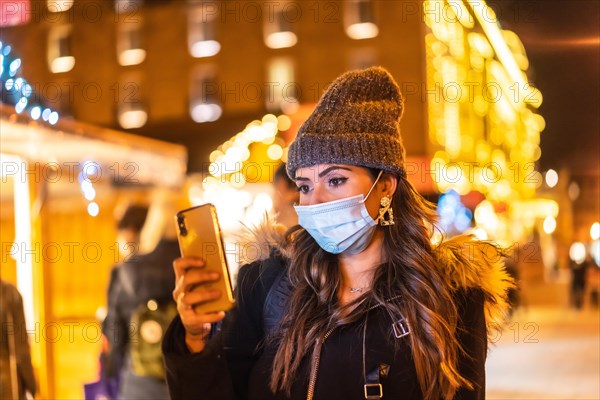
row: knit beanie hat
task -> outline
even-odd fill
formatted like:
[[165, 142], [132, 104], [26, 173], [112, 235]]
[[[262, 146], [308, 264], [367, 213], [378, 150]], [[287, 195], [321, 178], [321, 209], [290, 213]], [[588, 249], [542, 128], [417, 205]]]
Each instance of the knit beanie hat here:
[[377, 169], [403, 176], [404, 150], [400, 133], [399, 123], [403, 110], [403, 101], [398, 85], [388, 71], [380, 67], [372, 67], [367, 69], [346, 72], [335, 80], [324, 93], [315, 109], [300, 128], [295, 139], [289, 148], [287, 164], [288, 175], [294, 180], [297, 168], [323, 164], [347, 164]]

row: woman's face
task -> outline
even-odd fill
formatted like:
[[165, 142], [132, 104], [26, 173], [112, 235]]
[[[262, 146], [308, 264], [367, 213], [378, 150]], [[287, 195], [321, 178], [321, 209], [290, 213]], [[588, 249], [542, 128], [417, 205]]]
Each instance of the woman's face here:
[[[366, 168], [356, 166], [332, 164], [321, 164], [297, 169], [295, 181], [300, 194], [299, 205], [312, 205], [341, 199], [361, 194], [366, 197], [375, 180]], [[395, 189], [395, 179], [384, 173], [365, 202], [366, 207], [371, 217], [376, 218], [380, 204], [380, 199], [385, 195], [391, 195]], [[393, 185], [390, 185], [390, 179], [394, 180]]]

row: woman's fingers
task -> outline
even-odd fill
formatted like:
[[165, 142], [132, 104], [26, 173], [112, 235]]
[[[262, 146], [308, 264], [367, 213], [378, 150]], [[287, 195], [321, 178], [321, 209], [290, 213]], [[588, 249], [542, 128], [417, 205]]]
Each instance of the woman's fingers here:
[[205, 271], [205, 263], [202, 259], [181, 257], [175, 260], [173, 264], [176, 280], [176, 285], [173, 291], [173, 298], [176, 302], [181, 292], [187, 292], [192, 290], [197, 286], [217, 280], [220, 275], [218, 272]]
[[195, 312], [194, 306], [219, 299], [222, 291], [208, 288], [207, 284], [219, 280], [220, 273], [206, 270], [204, 260], [196, 258], [182, 257], [177, 259], [173, 262], [173, 266], [176, 278], [176, 285], [173, 291], [173, 297], [177, 304], [177, 308], [183, 324], [187, 332], [191, 335], [205, 335], [207, 324], [215, 323], [226, 317], [224, 312], [211, 313]]
[[205, 261], [199, 258], [189, 257], [181, 257], [173, 260], [173, 267], [176, 278], [177, 279], [184, 274], [186, 270], [192, 267], [201, 268], [205, 267]]
[[216, 300], [221, 296], [221, 290], [207, 289], [200, 286], [192, 291], [187, 292], [181, 291], [177, 297], [177, 308], [184, 326], [190, 334], [195, 335], [199, 334], [203, 331], [202, 324], [217, 322], [224, 318], [225, 312], [211, 313], [196, 312], [193, 306]]
[[196, 290], [189, 292], [180, 292], [177, 298], [177, 307], [180, 312], [193, 312], [192, 308], [196, 305], [216, 300], [221, 296], [221, 291], [208, 289], [198, 288]]
[[187, 292], [182, 296], [181, 300], [183, 305], [189, 308], [189, 306], [194, 306], [203, 303], [218, 300], [221, 296], [221, 291], [214, 289], [208, 289], [198, 288], [193, 291]]
[[223, 319], [225, 316], [225, 312], [209, 313], [203, 313], [194, 311], [194, 306], [201, 303], [215, 300], [219, 298], [221, 294], [219, 290], [195, 290], [197, 291], [187, 293], [181, 292], [177, 301], [177, 308], [184, 326], [187, 332], [192, 335], [204, 335], [206, 330], [205, 325], [208, 324], [215, 323]]
[[193, 267], [186, 270], [183, 276], [184, 278], [183, 283], [184, 291], [191, 291], [195, 287], [207, 283], [213, 282], [217, 280], [221, 275], [217, 272], [213, 271], [209, 271], [199, 268]]
[[173, 298], [177, 302], [181, 293], [188, 293], [194, 291], [195, 289], [218, 280], [220, 274], [215, 272], [205, 271], [201, 270], [197, 271], [193, 271], [192, 269], [188, 269], [188, 271], [176, 281], [176, 286], [173, 292]]

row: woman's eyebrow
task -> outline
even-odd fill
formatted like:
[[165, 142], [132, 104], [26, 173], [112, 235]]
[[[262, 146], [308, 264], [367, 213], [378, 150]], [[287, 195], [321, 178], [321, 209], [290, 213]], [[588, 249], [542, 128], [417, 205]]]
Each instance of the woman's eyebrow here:
[[350, 168], [339, 166], [334, 165], [334, 166], [329, 167], [324, 170], [320, 172], [318, 176], [321, 178], [328, 174], [329, 173], [334, 170], [340, 169], [349, 171], [353, 171]]
[[[321, 178], [333, 171], [339, 169], [350, 171], [352, 171], [350, 168], [341, 166], [334, 165], [329, 167], [322, 171], [318, 174], [318, 177]], [[293, 179], [296, 181], [310, 181], [310, 178], [299, 176], [297, 176]]]

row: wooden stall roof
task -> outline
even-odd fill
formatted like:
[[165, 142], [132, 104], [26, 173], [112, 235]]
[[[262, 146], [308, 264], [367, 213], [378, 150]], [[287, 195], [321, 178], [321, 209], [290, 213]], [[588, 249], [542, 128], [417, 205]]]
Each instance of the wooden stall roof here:
[[28, 115], [16, 114], [13, 106], [0, 103], [0, 153], [16, 155], [30, 162], [64, 164], [91, 161], [108, 170], [115, 171], [119, 169], [123, 175], [135, 171], [135, 184], [174, 187], [182, 186], [185, 178], [187, 162], [187, 151], [184, 146], [141, 136], [87, 124], [61, 117], [55, 125], [31, 120]]

